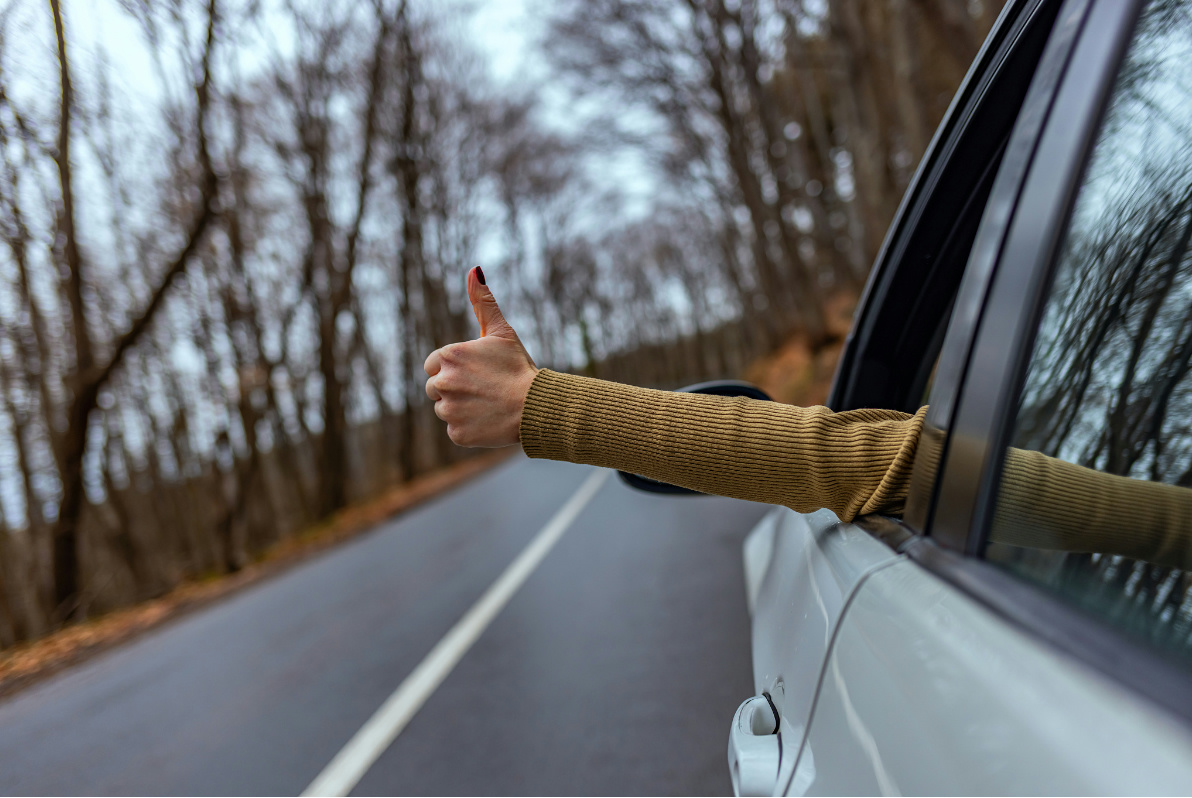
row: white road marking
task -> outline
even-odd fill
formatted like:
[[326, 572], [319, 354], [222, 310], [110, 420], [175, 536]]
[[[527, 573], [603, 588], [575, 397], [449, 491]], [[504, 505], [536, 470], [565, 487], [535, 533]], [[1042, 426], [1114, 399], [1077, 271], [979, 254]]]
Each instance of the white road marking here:
[[396, 738], [545, 557], [612, 472], [602, 469], [589, 477], [475, 604], [440, 641], [305, 790], [302, 796], [346, 796]]

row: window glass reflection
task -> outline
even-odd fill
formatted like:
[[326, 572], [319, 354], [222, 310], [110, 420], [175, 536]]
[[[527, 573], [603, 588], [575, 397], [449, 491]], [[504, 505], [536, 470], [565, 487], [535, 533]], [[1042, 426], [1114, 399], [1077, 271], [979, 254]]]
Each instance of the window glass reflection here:
[[1119, 75], [1061, 247], [1050, 292], [1037, 333], [1004, 473], [987, 557], [1166, 647], [1192, 653], [1192, 580], [1184, 569], [1192, 567], [1192, 118], [1192, 18], [1188, 2], [1156, 0], [1146, 7]]

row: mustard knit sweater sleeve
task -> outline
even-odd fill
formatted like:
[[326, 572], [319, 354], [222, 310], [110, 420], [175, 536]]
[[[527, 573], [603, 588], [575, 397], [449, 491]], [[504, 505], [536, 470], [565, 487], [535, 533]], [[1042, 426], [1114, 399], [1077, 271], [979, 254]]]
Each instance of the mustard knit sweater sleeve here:
[[646, 389], [543, 370], [539, 371], [527, 395], [520, 430], [522, 447], [528, 456], [614, 468], [707, 493], [786, 506], [802, 513], [828, 507], [844, 521], [866, 513], [901, 514], [907, 493], [913, 458], [925, 409], [913, 415], [889, 410], [859, 410], [835, 413], [824, 407], [800, 407], [739, 397], [732, 398]]
[[[540, 370], [527, 395], [519, 434], [526, 455], [619, 469], [707, 493], [786, 506], [801, 513], [829, 507], [844, 522], [866, 513], [902, 514], [915, 452], [927, 408], [912, 415], [891, 410], [858, 410], [835, 413], [824, 407], [798, 407], [774, 402], [658, 391]], [[994, 542], [1054, 550], [1110, 553], [1182, 568], [1192, 567], [1192, 489], [1104, 474], [1034, 452], [1010, 448], [1006, 460], [992, 533]]]

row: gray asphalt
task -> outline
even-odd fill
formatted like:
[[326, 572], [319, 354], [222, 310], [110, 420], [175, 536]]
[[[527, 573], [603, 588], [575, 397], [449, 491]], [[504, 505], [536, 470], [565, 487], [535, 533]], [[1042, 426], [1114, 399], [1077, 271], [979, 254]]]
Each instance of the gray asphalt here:
[[[287, 795], [301, 792], [582, 483], [591, 469], [519, 458], [354, 540], [0, 703], [0, 794]], [[725, 754], [729, 721], [737, 704], [751, 693], [749, 637], [741, 563], [740, 542], [768, 507], [710, 497], [658, 497], [636, 492], [610, 479], [527, 582], [352, 794], [729, 794]]]

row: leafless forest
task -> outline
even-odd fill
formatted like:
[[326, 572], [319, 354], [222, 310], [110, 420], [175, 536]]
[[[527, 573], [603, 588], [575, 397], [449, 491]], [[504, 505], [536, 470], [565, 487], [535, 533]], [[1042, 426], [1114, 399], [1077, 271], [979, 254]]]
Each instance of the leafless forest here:
[[[450, 444], [422, 392], [421, 363], [432, 348], [476, 334], [463, 291], [465, 270], [479, 264], [540, 365], [659, 387], [742, 372], [750, 362], [798, 335], [813, 352], [832, 342], [825, 303], [857, 295], [904, 188], [1001, 3], [974, 0], [527, 0], [526, 13], [541, 28], [533, 51], [550, 80], [495, 81], [467, 17], [477, 5], [436, 0], [378, 0], [337, 3], [246, 0], [8, 0], [0, 10], [0, 647], [35, 638], [67, 623], [167, 592], [184, 580], [241, 569], [270, 545], [406, 480], [468, 455]], [[636, 164], [632, 189], [613, 178], [612, 163]]]

